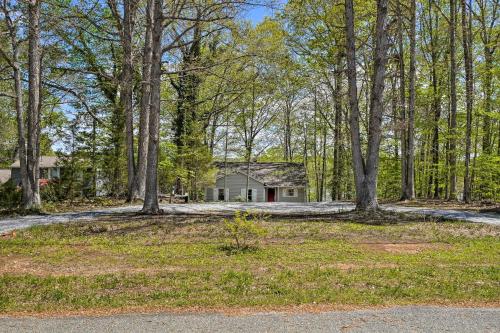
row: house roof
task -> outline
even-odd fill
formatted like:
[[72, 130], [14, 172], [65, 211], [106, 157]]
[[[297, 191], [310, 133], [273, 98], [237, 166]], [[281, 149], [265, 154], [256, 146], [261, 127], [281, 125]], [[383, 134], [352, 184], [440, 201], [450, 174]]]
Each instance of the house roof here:
[[8, 181], [11, 177], [11, 170], [9, 169], [0, 169], [0, 184], [2, 184]]
[[[58, 160], [59, 160], [57, 156], [41, 156], [40, 158], [40, 162], [39, 167], [42, 168], [47, 168], [56, 167], [57, 165]], [[20, 162], [21, 161], [17, 160], [11, 165], [11, 168], [20, 168]]]
[[[267, 186], [286, 187], [305, 187], [307, 182], [306, 172], [303, 164], [299, 163], [277, 162], [272, 162], [268, 163], [264, 162], [250, 162], [249, 176]], [[227, 162], [227, 174], [236, 173], [247, 174], [247, 162]], [[218, 162], [214, 165], [219, 169], [218, 173], [218, 177], [224, 176], [224, 162]]]

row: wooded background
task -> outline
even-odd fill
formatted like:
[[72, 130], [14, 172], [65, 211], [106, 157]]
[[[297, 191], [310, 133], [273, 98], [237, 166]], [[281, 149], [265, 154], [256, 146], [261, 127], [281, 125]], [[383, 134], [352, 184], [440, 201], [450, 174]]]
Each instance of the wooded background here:
[[[157, 192], [169, 193], [174, 185], [197, 201], [203, 199], [203, 190], [213, 179], [212, 160], [298, 161], [307, 167], [309, 182], [308, 196], [311, 201], [356, 199], [359, 208], [377, 208], [377, 198], [392, 199], [422, 198], [500, 201], [500, 118], [498, 98], [499, 0], [380, 0], [376, 1], [296, 0], [280, 3], [237, 0], [73, 0], [0, 1], [0, 162], [5, 168], [20, 155], [24, 208], [40, 206], [37, 156], [59, 154], [67, 170], [61, 182], [61, 197], [95, 195], [97, 179], [103, 179], [107, 194], [130, 199], [145, 198], [145, 211], [158, 211]], [[247, 11], [256, 4], [276, 7], [275, 16], [256, 24], [245, 19]], [[90, 187], [82, 179], [90, 179]]]

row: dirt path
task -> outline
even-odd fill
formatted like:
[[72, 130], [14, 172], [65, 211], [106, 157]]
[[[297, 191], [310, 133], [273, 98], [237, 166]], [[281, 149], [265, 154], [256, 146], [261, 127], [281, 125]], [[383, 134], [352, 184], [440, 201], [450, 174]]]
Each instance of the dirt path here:
[[229, 315], [209, 313], [177, 314], [162, 313], [158, 314], [133, 314], [104, 317], [29, 318], [0, 318], [0, 332], [139, 332], [477, 332], [500, 332], [500, 310], [493, 308], [461, 308], [412, 306], [373, 310], [337, 311], [318, 313], [260, 313], [244, 315]]
[[[354, 205], [349, 202], [324, 202], [320, 203], [212, 203], [190, 204], [179, 204], [161, 205], [166, 214], [179, 215], [206, 215], [231, 214], [237, 211], [251, 211], [274, 215], [292, 215], [301, 216], [329, 214], [337, 213], [354, 209]], [[120, 213], [131, 213], [138, 212], [142, 207], [136, 205], [103, 209], [83, 212], [66, 213], [47, 215], [32, 215], [12, 218], [0, 219], [0, 235], [18, 229], [27, 228], [34, 225], [42, 225], [91, 220], [109, 215]], [[397, 205], [382, 205], [382, 208], [390, 211], [416, 213], [449, 219], [462, 220], [471, 222], [492, 224], [500, 226], [500, 214], [492, 213], [483, 213], [421, 207], [409, 207]]]

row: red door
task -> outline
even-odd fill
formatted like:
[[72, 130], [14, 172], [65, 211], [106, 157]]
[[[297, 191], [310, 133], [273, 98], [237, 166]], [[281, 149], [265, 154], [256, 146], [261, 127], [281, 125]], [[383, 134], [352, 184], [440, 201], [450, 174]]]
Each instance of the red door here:
[[275, 189], [273, 188], [268, 188], [267, 191], [267, 202], [275, 202]]

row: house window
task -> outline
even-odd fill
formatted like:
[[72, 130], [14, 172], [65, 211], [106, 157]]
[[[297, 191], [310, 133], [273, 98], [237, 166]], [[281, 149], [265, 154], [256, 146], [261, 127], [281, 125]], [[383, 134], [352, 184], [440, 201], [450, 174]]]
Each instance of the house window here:
[[297, 189], [293, 188], [288, 188], [284, 189], [283, 194], [284, 192], [284, 197], [297, 197]]
[[49, 179], [49, 169], [45, 168], [40, 168], [40, 178], [43, 179]]
[[218, 200], [221, 201], [225, 201], [225, 192], [223, 188], [219, 188], [218, 191]]
[[252, 189], [248, 189], [248, 193], [247, 197], [248, 201], [253, 201], [253, 196], [254, 194]]

